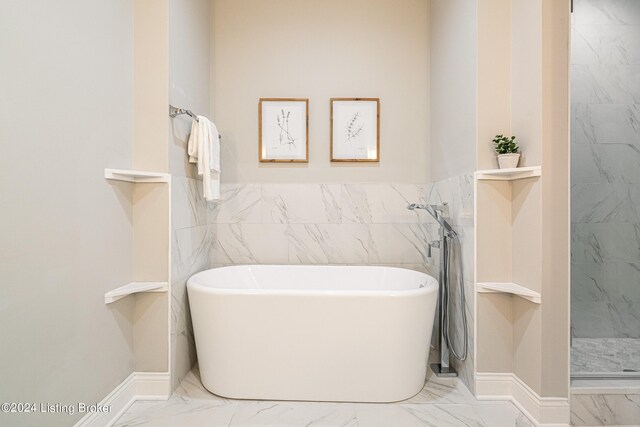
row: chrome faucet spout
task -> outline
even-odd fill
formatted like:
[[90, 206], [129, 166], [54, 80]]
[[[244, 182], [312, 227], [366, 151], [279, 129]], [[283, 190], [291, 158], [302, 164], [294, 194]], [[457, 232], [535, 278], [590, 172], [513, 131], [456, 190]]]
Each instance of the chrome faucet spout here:
[[457, 236], [457, 234], [449, 223], [443, 218], [442, 213], [445, 209], [446, 205], [413, 204], [412, 204], [407, 205], [407, 209], [412, 210], [420, 209], [425, 210], [430, 213], [432, 217], [436, 220], [441, 227], [443, 227], [449, 237], [453, 237]]

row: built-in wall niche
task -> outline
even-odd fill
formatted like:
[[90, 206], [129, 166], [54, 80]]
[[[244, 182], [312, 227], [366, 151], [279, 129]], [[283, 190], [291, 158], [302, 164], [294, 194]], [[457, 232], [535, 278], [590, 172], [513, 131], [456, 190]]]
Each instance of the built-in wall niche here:
[[105, 304], [109, 304], [127, 296], [144, 292], [168, 292], [168, 272], [165, 266], [158, 268], [164, 258], [168, 264], [168, 249], [159, 236], [165, 235], [168, 231], [168, 185], [171, 176], [167, 173], [106, 168], [104, 172], [106, 180], [121, 181], [136, 184], [142, 184], [144, 188], [136, 185], [133, 190], [132, 206], [133, 214], [134, 244], [134, 277], [131, 282], [117, 287], [105, 294]]
[[540, 192], [541, 188], [540, 167], [521, 170], [499, 170], [477, 171], [475, 175], [475, 193], [476, 207], [475, 220], [477, 253], [476, 274], [476, 283], [479, 291], [503, 292], [527, 297], [535, 302], [539, 302], [541, 274], [541, 205]]
[[147, 372], [167, 372], [169, 368], [169, 336], [170, 302], [169, 296], [170, 258], [170, 173], [119, 169], [105, 169], [104, 175], [107, 182], [114, 181], [124, 182], [131, 186], [131, 209], [133, 257], [133, 273], [129, 283], [114, 283], [114, 288], [104, 295], [104, 304], [115, 305], [123, 298], [133, 298], [133, 346], [135, 370]]
[[475, 282], [477, 322], [476, 328], [477, 346], [477, 371], [485, 373], [516, 372], [522, 353], [537, 342], [539, 335], [535, 332], [539, 326], [541, 296], [542, 262], [541, 167], [527, 167], [510, 169], [483, 170], [475, 172], [475, 204], [476, 261]]

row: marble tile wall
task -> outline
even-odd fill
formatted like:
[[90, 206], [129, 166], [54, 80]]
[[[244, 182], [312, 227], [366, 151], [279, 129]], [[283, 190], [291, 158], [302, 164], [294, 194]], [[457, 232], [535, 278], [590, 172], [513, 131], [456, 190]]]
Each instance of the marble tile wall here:
[[[425, 271], [431, 270], [432, 261], [426, 257], [426, 244], [436, 231], [434, 223], [427, 218], [424, 212], [406, 210], [408, 203], [425, 202], [427, 191], [424, 184], [223, 184], [221, 202], [207, 205], [198, 198], [192, 198], [185, 204], [190, 210], [183, 214], [208, 226], [202, 237], [206, 242], [210, 265], [259, 264], [334, 264], [393, 265]], [[180, 240], [192, 238], [179, 236], [177, 246], [181, 245]]]
[[[475, 295], [473, 279], [474, 261], [474, 208], [473, 175], [461, 175], [430, 184], [428, 188], [427, 199], [429, 203], [438, 204], [448, 203], [450, 222], [459, 235], [459, 245], [454, 245], [451, 262], [454, 268], [451, 279], [453, 308], [455, 312], [452, 317], [451, 334], [456, 351], [460, 353], [463, 347], [464, 336], [460, 305], [460, 295], [458, 285], [459, 274], [456, 269], [461, 258], [462, 264], [462, 279], [465, 291], [465, 311], [467, 319], [467, 336], [468, 355], [465, 361], [454, 361], [454, 367], [458, 370], [460, 379], [474, 393], [474, 358], [473, 360], [475, 306], [474, 301]], [[437, 274], [439, 252], [434, 251], [434, 262], [436, 267], [433, 271]]]
[[572, 29], [572, 154], [571, 183], [572, 235], [572, 335], [581, 338], [640, 338], [640, 2], [625, 0], [575, 0]]
[[196, 353], [186, 287], [186, 281], [192, 274], [205, 269], [210, 265], [211, 252], [210, 233], [207, 223], [207, 217], [199, 210], [194, 208], [202, 198], [202, 181], [185, 176], [173, 175], [171, 187], [172, 223], [171, 261], [171, 371], [172, 391], [177, 387], [196, 361]]

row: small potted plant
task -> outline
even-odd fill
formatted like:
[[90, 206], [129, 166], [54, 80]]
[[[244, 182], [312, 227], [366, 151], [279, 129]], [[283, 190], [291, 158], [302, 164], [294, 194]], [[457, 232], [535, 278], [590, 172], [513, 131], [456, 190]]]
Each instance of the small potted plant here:
[[519, 147], [515, 141], [516, 137], [514, 136], [509, 137], [499, 134], [493, 140], [498, 159], [500, 169], [517, 168], [520, 158]]

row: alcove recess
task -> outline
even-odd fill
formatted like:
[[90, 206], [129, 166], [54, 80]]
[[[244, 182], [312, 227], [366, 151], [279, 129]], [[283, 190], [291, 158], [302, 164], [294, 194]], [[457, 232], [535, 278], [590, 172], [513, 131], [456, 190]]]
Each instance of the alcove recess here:
[[131, 185], [131, 196], [133, 259], [133, 276], [128, 284], [120, 284], [105, 294], [105, 304], [112, 304], [124, 298], [133, 298], [133, 315], [131, 322], [133, 329], [133, 343], [135, 372], [167, 372], [169, 360], [169, 301], [170, 201], [170, 175], [165, 173], [128, 170], [105, 169], [105, 180], [110, 181], [124, 181]]
[[476, 248], [476, 300], [477, 320], [476, 329], [477, 371], [482, 373], [518, 373], [518, 367], [524, 359], [528, 358], [527, 352], [534, 354], [540, 338], [540, 315], [542, 268], [542, 254], [541, 167], [536, 166], [513, 169], [497, 170], [481, 170], [476, 172], [474, 185], [476, 206], [475, 218]]
[[[145, 0], [135, 0], [133, 4], [134, 25], [133, 44], [133, 136], [131, 165], [106, 165], [119, 169], [105, 169], [104, 174], [107, 184], [114, 186], [114, 192], [125, 190], [128, 197], [120, 198], [131, 205], [122, 207], [131, 213], [132, 247], [132, 276], [127, 283], [114, 283], [112, 290], [103, 295], [108, 308], [127, 318], [118, 321], [133, 328], [133, 370], [138, 373], [153, 373], [157, 395], [169, 397], [170, 393], [169, 369], [170, 365], [170, 274], [171, 226], [170, 209], [171, 178], [168, 172], [169, 123], [168, 108], [169, 103], [168, 36], [168, 3]], [[117, 309], [119, 304], [126, 306], [127, 301], [134, 306], [132, 312]], [[114, 264], [113, 269], [121, 268]]]

